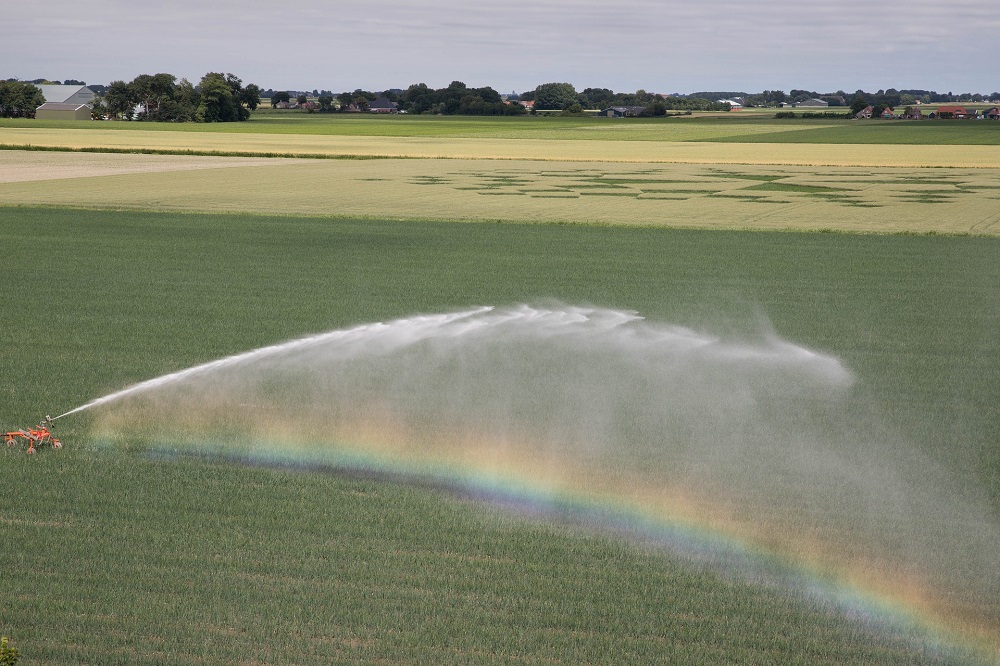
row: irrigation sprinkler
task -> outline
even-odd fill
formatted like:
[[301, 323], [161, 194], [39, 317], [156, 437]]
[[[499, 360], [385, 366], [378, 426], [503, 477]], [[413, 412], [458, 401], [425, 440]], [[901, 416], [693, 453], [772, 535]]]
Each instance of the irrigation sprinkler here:
[[47, 445], [55, 449], [61, 448], [62, 444], [51, 432], [53, 418], [47, 415], [34, 427], [4, 432], [4, 440], [8, 447], [13, 447], [19, 444], [27, 444], [27, 454], [34, 454], [37, 449]]

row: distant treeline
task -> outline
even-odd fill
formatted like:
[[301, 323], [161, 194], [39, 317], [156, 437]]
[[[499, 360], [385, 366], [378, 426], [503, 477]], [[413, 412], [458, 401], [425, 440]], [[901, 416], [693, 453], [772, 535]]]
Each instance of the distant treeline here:
[[[634, 93], [616, 93], [612, 90], [591, 88], [578, 93], [570, 83], [547, 83], [520, 95], [502, 96], [491, 87], [470, 88], [460, 81], [453, 81], [447, 88], [433, 89], [422, 83], [410, 85], [407, 89], [393, 89], [377, 92], [359, 89], [335, 95], [328, 91], [317, 91], [315, 110], [321, 112], [365, 111], [377, 99], [384, 99], [395, 104], [398, 111], [414, 114], [466, 115], [521, 115], [529, 112], [520, 101], [532, 102], [533, 111], [559, 111], [567, 114], [582, 113], [586, 109], [596, 109], [614, 106], [624, 106], [643, 109], [637, 115], [662, 116], [669, 110], [728, 110], [730, 105], [716, 100], [687, 97], [669, 97], [640, 90]], [[270, 99], [272, 106], [295, 99], [298, 105], [308, 104], [308, 94], [304, 92], [266, 90], [261, 95]]]
[[819, 99], [828, 103], [831, 107], [848, 106], [863, 102], [861, 108], [868, 106], [896, 107], [919, 103], [926, 104], [935, 104], [959, 102], [970, 102], [977, 103], [1000, 99], [1000, 91], [989, 94], [973, 93], [946, 93], [917, 89], [898, 90], [890, 88], [873, 92], [869, 92], [859, 89], [852, 93], [841, 90], [823, 93], [805, 90], [793, 89], [786, 93], [780, 90], [766, 90], [760, 93], [750, 94], [743, 92], [722, 91], [714, 92], [697, 92], [684, 96], [712, 99], [740, 99], [744, 106], [757, 107], [779, 106], [783, 103], [796, 103], [811, 99]]
[[657, 116], [665, 114], [667, 110], [729, 110], [730, 104], [721, 103], [716, 99], [670, 96], [651, 93], [641, 89], [633, 93], [618, 93], [606, 88], [587, 88], [578, 93], [571, 83], [547, 83], [539, 86], [534, 90], [520, 95], [520, 100], [533, 101], [535, 111], [562, 111], [568, 113], [581, 113], [586, 109], [602, 109], [612, 107], [630, 107], [643, 109], [637, 115]]
[[114, 81], [105, 89], [103, 97], [94, 98], [94, 116], [125, 120], [180, 122], [230, 122], [247, 120], [260, 103], [260, 88], [254, 84], [243, 85], [241, 79], [230, 73], [211, 72], [204, 75], [197, 86], [185, 79], [177, 81], [177, 77], [165, 73], [139, 75], [130, 82]]
[[[98, 97], [94, 117], [139, 120], [216, 122], [246, 120], [264, 97], [273, 105], [294, 100], [300, 108], [326, 113], [369, 110], [369, 104], [382, 98], [395, 104], [398, 111], [416, 114], [469, 115], [519, 115], [530, 112], [520, 102], [531, 102], [531, 112], [543, 111], [570, 114], [612, 107], [629, 107], [630, 115], [661, 116], [670, 111], [707, 111], [728, 110], [732, 100], [746, 107], [776, 107], [812, 99], [824, 100], [830, 107], [848, 107], [855, 112], [868, 106], [878, 109], [923, 103], [980, 102], [1000, 99], [1000, 93], [945, 93], [916, 89], [819, 93], [803, 89], [767, 90], [757, 93], [734, 91], [704, 91], [687, 94], [661, 94], [644, 91], [618, 92], [605, 88], [586, 88], [579, 92], [570, 83], [546, 83], [522, 94], [501, 95], [491, 87], [471, 88], [459, 80], [436, 90], [423, 83], [376, 92], [359, 89], [336, 94], [329, 90], [295, 91], [262, 90], [254, 84], [245, 85], [233, 74], [207, 73], [197, 85], [169, 74], [141, 75], [130, 82], [116, 81], [108, 85], [89, 85]], [[44, 101], [35, 84], [61, 84], [44, 78], [22, 83], [12, 79], [0, 83], [0, 116], [32, 116], [35, 108]], [[88, 85], [83, 81], [66, 79], [62, 85]]]
[[[396, 104], [396, 110], [413, 114], [498, 116], [505, 115], [523, 115], [527, 111], [522, 105], [506, 103], [499, 93], [491, 87], [470, 88], [460, 81], [454, 81], [445, 88], [433, 89], [422, 83], [410, 85], [406, 90], [396, 89], [383, 91], [378, 93], [359, 89], [338, 94], [335, 98], [331, 95], [319, 95], [318, 100], [320, 111], [326, 112], [367, 111], [370, 103], [381, 98]], [[272, 105], [275, 99], [271, 97]]]
[[[229, 73], [210, 72], [203, 76], [197, 86], [185, 79], [178, 81], [175, 75], [164, 73], [139, 75], [129, 82], [119, 80], [107, 85], [88, 85], [96, 97], [91, 104], [93, 117], [123, 120], [181, 122], [226, 122], [247, 120], [260, 103], [260, 88], [254, 84], [243, 85], [241, 78]], [[35, 109], [46, 101], [38, 85], [87, 85], [84, 81], [69, 79], [64, 81], [41, 79], [25, 82], [10, 79], [0, 82], [0, 117], [33, 117]]]

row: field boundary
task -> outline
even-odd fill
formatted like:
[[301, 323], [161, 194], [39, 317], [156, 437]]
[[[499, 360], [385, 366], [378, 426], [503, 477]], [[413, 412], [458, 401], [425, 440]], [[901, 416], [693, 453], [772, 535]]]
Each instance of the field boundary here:
[[45, 146], [33, 144], [0, 144], [0, 150], [38, 152], [61, 152], [111, 154], [135, 154], [216, 157], [239, 157], [293, 159], [331, 159], [354, 160], [383, 159], [435, 159], [404, 155], [374, 155], [273, 152], [201, 150], [195, 149], [169, 149], [138, 147], [134, 148], [53, 146]]
[[55, 152], [115, 154], [175, 155], [180, 156], [334, 160], [462, 160], [490, 162], [494, 161], [573, 162], [637, 164], [693, 164], [747, 166], [783, 166], [932, 169], [947, 169], [958, 168], [984, 170], [1000, 170], [1000, 166], [970, 164], [961, 166], [924, 164], [875, 164], [868, 162], [847, 163], [836, 161], [801, 162], [784, 160], [763, 161], [733, 160], [703, 160], [655, 158], [610, 160], [596, 157], [550, 158], [511, 156], [427, 156], [408, 154], [322, 153], [304, 153], [257, 151], [230, 151], [136, 147], [132, 148], [99, 147], [47, 146], [31, 144], [0, 144], [0, 150], [36, 152]]
[[110, 204], [106, 206], [76, 205], [61, 202], [57, 204], [0, 204], [0, 210], [56, 210], [166, 214], [173, 216], [229, 216], [239, 218], [266, 218], [326, 220], [332, 222], [371, 222], [427, 224], [497, 225], [530, 227], [563, 226], [616, 229], [620, 230], [707, 231], [802, 234], [890, 237], [996, 238], [995, 234], [964, 231], [958, 232], [934, 230], [858, 230], [832, 227], [812, 228], [791, 226], [781, 227], [764, 227], [744, 225], [725, 225], [708, 227], [696, 225], [673, 224], [669, 226], [637, 223], [624, 225], [598, 220], [574, 219], [550, 219], [528, 222], [521, 219], [509, 218], [433, 217], [422, 216], [404, 217], [393, 215], [333, 214], [268, 212], [264, 213], [240, 211], [199, 211]]

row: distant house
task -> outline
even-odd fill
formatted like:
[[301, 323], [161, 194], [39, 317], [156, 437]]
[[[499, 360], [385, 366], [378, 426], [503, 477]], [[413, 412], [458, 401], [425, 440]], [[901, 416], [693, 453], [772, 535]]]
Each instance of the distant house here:
[[92, 108], [86, 104], [63, 103], [47, 102], [37, 108], [35, 112], [35, 118], [42, 120], [91, 120]]
[[374, 113], [398, 113], [398, 106], [396, 102], [391, 102], [385, 96], [381, 96], [369, 102], [368, 107], [369, 112]]
[[46, 102], [66, 104], [92, 104], [94, 100], [95, 96], [94, 92], [86, 86], [70, 85], [38, 85], [37, 87], [41, 90]]
[[853, 116], [858, 119], [868, 119], [872, 118], [874, 109], [871, 105], [869, 105], [857, 113]]
[[637, 117], [641, 115], [645, 107], [639, 106], [615, 106], [602, 109], [600, 115], [608, 117], [620, 118], [625, 117]]
[[937, 118], [949, 118], [964, 119], [969, 117], [969, 113], [964, 107], [956, 105], [946, 105], [937, 107], [935, 114], [931, 114]]
[[1000, 107], [992, 107], [994, 108], [987, 109], [983, 111], [983, 117], [987, 119], [995, 120], [1000, 119]]
[[918, 107], [907, 107], [904, 113], [903, 117], [907, 119], [921, 119], [923, 118], [921, 109]]
[[897, 117], [892, 107], [886, 107], [881, 114], [881, 119], [893, 119]]
[[718, 103], [726, 104], [730, 104], [730, 111], [736, 111], [742, 109], [744, 105], [742, 102], [736, 99], [719, 99]]
[[816, 98], [812, 98], [810, 99], [801, 101], [794, 104], [795, 107], [829, 107], [829, 103], [824, 100]]

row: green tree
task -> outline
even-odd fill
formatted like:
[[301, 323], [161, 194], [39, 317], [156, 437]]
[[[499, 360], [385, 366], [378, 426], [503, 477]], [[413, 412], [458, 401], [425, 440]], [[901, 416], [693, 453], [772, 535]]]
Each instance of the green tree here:
[[161, 102], [158, 113], [158, 120], [168, 122], [189, 122], [195, 120], [200, 100], [200, 95], [188, 79], [182, 79], [174, 88], [172, 94]]
[[410, 85], [402, 96], [400, 102], [400, 109], [410, 113], [421, 114], [430, 112], [438, 102], [436, 91], [432, 90], [424, 83]]
[[852, 101], [850, 109], [851, 109], [851, 116], [855, 115], [870, 105], [869, 104], [867, 99], [864, 95], [856, 94]]
[[231, 122], [239, 120], [242, 107], [234, 97], [232, 88], [224, 75], [220, 73], [208, 73], [201, 80], [198, 87], [200, 98], [196, 114], [196, 119], [201, 122]]
[[91, 120], [103, 120], [107, 114], [107, 109], [101, 97], [95, 96], [91, 104]]
[[562, 110], [577, 102], [577, 93], [572, 84], [566, 83], [547, 83], [538, 86], [535, 91], [535, 103], [534, 108], [538, 110]]
[[764, 104], [775, 106], [778, 106], [786, 101], [786, 95], [784, 91], [780, 90], [765, 90], [762, 94]]
[[134, 89], [128, 84], [123, 81], [119, 80], [111, 82], [104, 97], [104, 101], [110, 118], [126, 120], [132, 120], [135, 107], [138, 102]]
[[249, 84], [240, 91], [239, 98], [240, 103], [242, 104], [251, 111], [255, 111], [260, 104], [260, 88], [255, 84]]
[[142, 74], [136, 77], [131, 83], [135, 96], [144, 107], [138, 118], [142, 120], [149, 120], [154, 121], [159, 120], [160, 108], [164, 100], [170, 97], [173, 93], [176, 80], [175, 76], [165, 73], [159, 73], [154, 75]]
[[614, 92], [606, 88], [586, 88], [578, 97], [579, 103], [586, 108], [593, 109], [601, 109], [612, 105], [612, 101], [614, 97]]
[[272, 108], [276, 108], [278, 104], [283, 102], [286, 103], [290, 102], [291, 97], [289, 92], [285, 91], [278, 91], [273, 94], [270, 98]]
[[641, 115], [645, 117], [658, 117], [665, 116], [667, 108], [665, 101], [661, 98], [656, 98], [649, 104], [644, 107]]
[[16, 118], [20, 117], [33, 118], [37, 107], [45, 103], [45, 99], [40, 89], [34, 84], [16, 81], [5, 81], [0, 83], [0, 117]]

